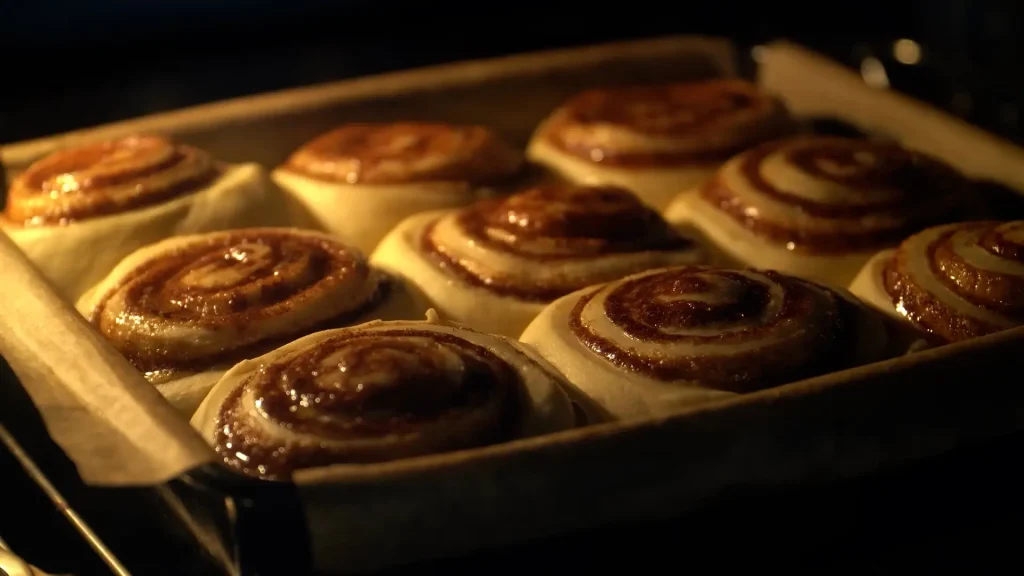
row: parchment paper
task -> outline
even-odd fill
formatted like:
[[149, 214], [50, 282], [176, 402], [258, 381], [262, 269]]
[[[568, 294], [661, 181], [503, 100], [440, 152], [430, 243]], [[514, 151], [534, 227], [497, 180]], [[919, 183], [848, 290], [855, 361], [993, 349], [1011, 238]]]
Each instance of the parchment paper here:
[[52, 438], [75, 464], [82, 479], [91, 485], [147, 485], [163, 482], [192, 468], [215, 460], [215, 454], [146, 380], [97, 332], [66, 302], [60, 298], [6, 234], [0, 233], [0, 352], [11, 366], [39, 410]]
[[892, 90], [868, 86], [859, 75], [831, 60], [785, 41], [770, 43], [756, 52], [758, 63], [758, 82], [769, 91], [780, 95], [790, 108], [803, 115], [830, 115], [852, 123], [861, 128], [893, 135], [904, 145], [929, 153], [945, 160], [971, 176], [991, 179], [1024, 192], [1024, 150], [1009, 141], [987, 132], [930, 105]]

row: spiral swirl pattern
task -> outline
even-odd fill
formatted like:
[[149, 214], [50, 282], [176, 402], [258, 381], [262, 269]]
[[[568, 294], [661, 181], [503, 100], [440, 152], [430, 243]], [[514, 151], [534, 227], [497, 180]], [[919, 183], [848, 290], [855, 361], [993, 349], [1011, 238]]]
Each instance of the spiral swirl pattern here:
[[287, 229], [249, 229], [172, 239], [151, 249], [141, 261], [117, 269], [87, 317], [108, 340], [154, 382], [181, 372], [196, 371], [249, 356], [303, 333], [344, 324], [376, 305], [389, 292], [389, 280], [370, 268], [361, 254], [319, 233]]
[[833, 253], [870, 250], [900, 241], [912, 232], [951, 219], [967, 181], [951, 167], [939, 161], [890, 143], [829, 137], [801, 137], [764, 144], [729, 161], [714, 178], [700, 189], [703, 199], [758, 236], [793, 250], [817, 253]]
[[883, 269], [883, 284], [898, 312], [913, 322], [947, 341], [958, 341], [1024, 325], [1024, 220], [1007, 222], [986, 221], [961, 223], [930, 228], [905, 240]]
[[629, 192], [615, 187], [582, 187], [566, 185], [544, 185], [508, 197], [484, 200], [469, 208], [440, 218], [425, 228], [422, 240], [425, 251], [436, 259], [438, 265], [465, 281], [496, 293], [534, 301], [548, 301], [588, 285], [616, 278], [648, 268], [676, 263], [695, 263], [703, 254], [692, 241], [678, 234], [654, 211]]
[[683, 267], [645, 273], [606, 285], [581, 297], [569, 317], [570, 329], [582, 344], [592, 352], [619, 367], [659, 381], [684, 383], [714, 390], [742, 393], [770, 387], [849, 367], [855, 363], [858, 335], [857, 306], [829, 289], [804, 280], [770, 271], [728, 270], [703, 267]]
[[545, 136], [553, 146], [578, 158], [600, 164], [635, 167], [718, 164], [754, 143], [778, 136], [789, 128], [787, 112], [778, 101], [764, 94], [753, 84], [738, 80], [714, 80], [701, 82], [591, 90], [577, 95], [557, 110], [545, 129]]
[[345, 125], [320, 136], [299, 149], [286, 161], [285, 169], [298, 174], [330, 182], [374, 184], [450, 181], [490, 184], [509, 178], [519, 170], [522, 160], [519, 153], [500, 140], [490, 129], [480, 126], [456, 126], [444, 124], [403, 122], [387, 124], [355, 124]]
[[12, 181], [4, 216], [8, 221], [26, 226], [61, 224], [146, 207], [197, 191], [215, 179], [219, 171], [213, 159], [203, 151], [156, 136], [133, 136], [125, 138], [80, 146], [56, 152], [32, 164]]
[[379, 331], [355, 330], [327, 338], [279, 357], [253, 373], [227, 396], [218, 413], [214, 444], [228, 465], [250, 474], [272, 479], [286, 477], [294, 470], [340, 463], [376, 462], [466, 448], [510, 439], [515, 433], [517, 415], [521, 410], [521, 380], [516, 368], [486, 348], [450, 334], [408, 328]]

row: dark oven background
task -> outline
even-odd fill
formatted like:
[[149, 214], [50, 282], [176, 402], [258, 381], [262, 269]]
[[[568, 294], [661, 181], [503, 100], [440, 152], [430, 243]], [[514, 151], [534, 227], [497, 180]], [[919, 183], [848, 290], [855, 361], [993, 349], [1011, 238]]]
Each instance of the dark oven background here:
[[[549, 0], [490, 1], [322, 0], [33, 0], [13, 0], [0, 4], [0, 45], [3, 49], [5, 83], [0, 91], [0, 142], [11, 142], [218, 99], [454, 60], [647, 36], [686, 33], [725, 35], [747, 44], [788, 36], [856, 67], [868, 56], [885, 63], [891, 84], [1013, 138], [1021, 132], [1019, 116], [1024, 78], [1016, 70], [1024, 45], [1015, 32], [1024, 4], [1014, 0], [861, 0], [845, 2], [753, 2], [749, 0], [588, 2]], [[893, 58], [893, 40], [909, 37], [924, 47], [922, 62], [908, 67]]]

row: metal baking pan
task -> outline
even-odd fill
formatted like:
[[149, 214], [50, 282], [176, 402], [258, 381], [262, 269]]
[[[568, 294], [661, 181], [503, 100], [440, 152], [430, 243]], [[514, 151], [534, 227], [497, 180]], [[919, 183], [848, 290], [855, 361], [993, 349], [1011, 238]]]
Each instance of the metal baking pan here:
[[[478, 573], [500, 566], [506, 574], [538, 569], [586, 571], [618, 566], [658, 569], [682, 561], [680, 549], [709, 551], [713, 559], [686, 553], [685, 562], [703, 565], [712, 561], [720, 572], [779, 569], [792, 574], [888, 574], [902, 571], [938, 573], [957, 565], [977, 571], [1004, 569], [1016, 561], [1014, 537], [1004, 529], [1024, 513], [1024, 496], [1018, 488], [1024, 475], [1016, 460], [1024, 435], [1018, 434], [927, 460], [892, 465], [863, 478], [826, 480], [789, 487], [744, 486], [727, 491], [698, 508], [670, 520], [628, 522], [565, 536], [483, 551], [462, 558], [432, 561], [387, 571], [391, 574]], [[181, 516], [167, 498], [170, 484], [146, 488], [108, 489], [85, 486], [58, 447], [48, 439], [38, 414], [4, 362], [0, 361], [0, 418], [7, 428], [0, 430], [0, 469], [5, 470], [4, 495], [8, 502], [0, 518], [0, 568], [13, 576], [27, 564], [42, 572], [30, 576], [65, 576], [181, 575], [200, 576], [305, 574], [302, 538], [278, 540], [268, 549], [235, 546], [233, 542], [251, 540], [234, 532], [251, 529], [226, 518], [214, 549], [232, 551], [229, 558], [212, 554], [207, 537], [190, 529], [196, 521]], [[252, 529], [264, 529], [267, 523], [287, 523], [296, 509], [288, 497], [271, 497], [270, 503], [254, 502], [252, 508], [272, 508]], [[720, 555], [723, 546], [743, 553]], [[190, 479], [193, 486], [206, 480]]]
[[[96, 488], [70, 482], [90, 498], [112, 497], [121, 513], [112, 523], [158, 530], [148, 548], [100, 540], [101, 529], [81, 531], [112, 567], [134, 565], [139, 573], [155, 573], [183, 558], [197, 558], [197, 566], [173, 573], [341, 573], [369, 571], [623, 522], [671, 517], [743, 486], [799, 485], [810, 480], [864, 475], [895, 462], [934, 455], [1024, 428], [1024, 389], [1002, 385], [999, 374], [1021, 368], [1012, 353], [1024, 344], [1024, 331], [1016, 330], [910, 357], [813, 379], [656, 421], [595, 426], [533, 441], [470, 451], [455, 460], [439, 457], [383, 467], [379, 475], [326, 487], [260, 482], [239, 477], [212, 465], [192, 470], [165, 484], [144, 488]], [[489, 123], [512, 140], [523, 144], [536, 122], [570, 92], [600, 83], [733, 75], [747, 71], [824, 130], [855, 130], [897, 139], [947, 159], [970, 173], [1024, 188], [1024, 152], [909, 99], [863, 86], [853, 74], [798, 47], [778, 42], [747, 53], [722, 40], [671, 38], [438, 67], [226, 102], [4, 147], [0, 152], [11, 172], [67, 143], [141, 131], [160, 131], [207, 149], [224, 160], [254, 160], [272, 167], [296, 146], [326, 127], [350, 119], [406, 118]], [[39, 450], [57, 453], [37, 415], [14, 435], [31, 439]], [[31, 414], [29, 398], [5, 375], [4, 395], [24, 414]], [[374, 499], [402, 502], [403, 516], [372, 517]], [[75, 478], [69, 460], [62, 458], [62, 477]], [[416, 538], [398, 537], [408, 525], [417, 525]]]

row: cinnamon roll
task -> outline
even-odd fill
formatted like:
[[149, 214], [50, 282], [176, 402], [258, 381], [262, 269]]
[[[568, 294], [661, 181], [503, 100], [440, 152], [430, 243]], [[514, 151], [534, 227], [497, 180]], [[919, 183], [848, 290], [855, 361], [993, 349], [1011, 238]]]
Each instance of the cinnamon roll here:
[[794, 138], [763, 144], [728, 161], [711, 181], [678, 197], [666, 211], [666, 217], [671, 223], [692, 225], [739, 264], [774, 269], [845, 288], [863, 265], [879, 248], [891, 246], [920, 229], [954, 218], [969, 181], [945, 163], [892, 143], [866, 140], [811, 136]]
[[190, 415], [223, 372], [241, 359], [254, 357], [299, 336], [319, 330], [380, 318], [393, 319], [421, 317], [426, 308], [422, 299], [400, 282], [370, 267], [361, 253], [320, 232], [285, 228], [255, 228], [175, 237], [146, 247], [129, 255], [103, 280], [81, 297], [76, 308], [177, 407]]
[[442, 316], [482, 331], [516, 337], [547, 303], [574, 290], [654, 267], [705, 262], [707, 254], [703, 248], [667, 225], [657, 212], [623, 189], [607, 187], [581, 187], [563, 184], [551, 184], [534, 187], [510, 196], [484, 200], [461, 210], [428, 212], [406, 219], [385, 238], [370, 259], [375, 265], [404, 277], [420, 288]]
[[707, 267], [676, 267], [645, 272], [567, 295], [551, 304], [525, 330], [520, 340], [535, 347], [580, 390], [614, 417], [625, 419], [664, 415], [693, 404], [760, 390], [879, 360], [890, 354], [889, 332], [882, 316], [842, 292], [779, 272]]
[[348, 124], [322, 135], [303, 146], [271, 175], [274, 179], [310, 217], [315, 225], [335, 234], [347, 243], [367, 252], [372, 251], [381, 238], [402, 219], [419, 212], [463, 206], [487, 194], [492, 187], [505, 183], [522, 169], [522, 156], [485, 127], [408, 122], [385, 124]]
[[228, 165], [217, 161], [204, 151], [157, 136], [141, 135], [72, 147], [54, 153], [30, 165], [11, 182], [0, 226], [21, 248], [62, 294], [73, 301], [110, 271], [121, 259], [135, 249], [170, 236], [249, 226], [286, 224], [284, 200], [270, 183], [264, 170], [256, 164]]
[[896, 317], [907, 320], [929, 332], [942, 342], [956, 342], [1024, 325], [1024, 219], [1010, 222], [974, 221], [932, 227], [909, 237], [898, 248], [881, 251], [867, 263], [851, 284], [850, 290], [866, 302]]
[[192, 418], [192, 423], [215, 448], [228, 466], [247, 474], [270, 479], [286, 479], [299, 469], [379, 462], [481, 446], [572, 428], [576, 419], [561, 376], [536, 354], [512, 340], [443, 324], [430, 317], [427, 322], [372, 322], [355, 327], [325, 331], [307, 336], [258, 358], [237, 364], [218, 382]]
[[703, 183], [728, 158], [758, 143], [779, 137], [797, 128], [781, 101], [763, 93], [754, 85], [744, 80], [719, 80], [699, 82], [591, 90], [575, 96], [555, 111], [536, 131], [527, 150], [528, 158], [549, 168], [571, 182], [621, 186], [634, 191], [647, 203], [661, 211], [680, 191]]

